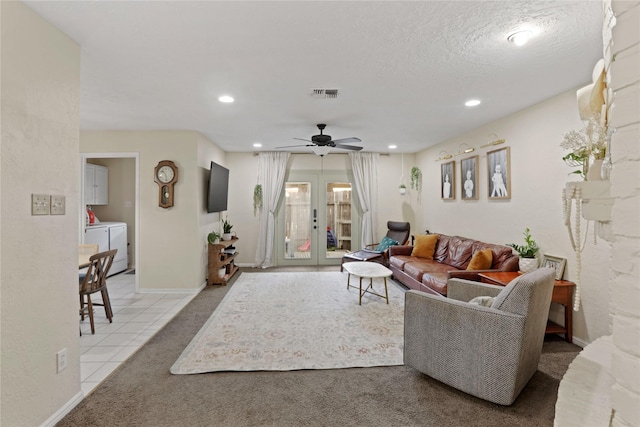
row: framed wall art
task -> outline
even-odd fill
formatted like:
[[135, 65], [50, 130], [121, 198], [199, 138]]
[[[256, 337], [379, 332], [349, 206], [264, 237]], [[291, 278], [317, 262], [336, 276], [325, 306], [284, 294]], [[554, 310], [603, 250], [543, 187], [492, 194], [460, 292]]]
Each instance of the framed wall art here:
[[451, 161], [441, 165], [441, 198], [444, 200], [451, 200], [455, 199], [455, 161]]
[[461, 160], [461, 196], [462, 200], [478, 200], [478, 156], [474, 156], [469, 158]]
[[563, 275], [566, 263], [566, 259], [558, 257], [547, 255], [543, 255], [541, 267], [546, 268], [553, 268], [557, 274], [555, 276], [556, 280], [562, 280]]
[[505, 147], [503, 148], [487, 152], [488, 190], [488, 199], [511, 199], [510, 170], [510, 147]]

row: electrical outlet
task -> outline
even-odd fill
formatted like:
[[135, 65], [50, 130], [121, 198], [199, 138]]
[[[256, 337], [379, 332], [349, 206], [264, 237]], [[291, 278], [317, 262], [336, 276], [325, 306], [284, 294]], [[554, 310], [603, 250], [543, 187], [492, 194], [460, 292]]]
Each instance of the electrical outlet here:
[[67, 365], [67, 348], [64, 348], [57, 353], [57, 373], [59, 373], [66, 369]]
[[50, 199], [49, 195], [37, 194], [32, 194], [32, 215], [49, 215], [50, 211]]
[[51, 199], [50, 206], [51, 215], [65, 215], [65, 196], [63, 195], [51, 195]]

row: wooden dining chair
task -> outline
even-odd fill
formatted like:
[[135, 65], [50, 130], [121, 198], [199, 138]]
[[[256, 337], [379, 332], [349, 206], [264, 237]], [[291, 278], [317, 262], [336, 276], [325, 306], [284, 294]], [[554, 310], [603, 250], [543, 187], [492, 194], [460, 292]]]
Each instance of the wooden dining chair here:
[[[117, 252], [117, 248], [112, 250], [103, 252], [92, 255], [89, 259], [89, 265], [87, 271], [84, 275], [80, 275], [79, 285], [80, 303], [80, 315], [82, 320], [84, 320], [84, 316], [88, 314], [90, 321], [92, 334], [95, 334], [94, 316], [93, 309], [93, 305], [104, 306], [105, 313], [111, 324], [112, 322], [113, 314], [108, 293], [106, 278], [113, 262], [114, 257]], [[91, 299], [91, 294], [101, 292], [102, 298], [102, 303], [94, 303]]]

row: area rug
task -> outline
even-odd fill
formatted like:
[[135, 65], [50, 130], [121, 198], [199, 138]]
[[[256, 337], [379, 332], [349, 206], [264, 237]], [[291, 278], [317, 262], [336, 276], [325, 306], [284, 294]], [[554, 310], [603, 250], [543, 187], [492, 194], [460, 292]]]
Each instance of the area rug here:
[[[338, 272], [287, 272], [283, 273], [242, 273], [218, 307], [170, 369], [172, 374], [191, 374], [220, 371], [278, 371], [402, 365], [404, 298], [403, 291], [388, 278], [389, 304], [382, 298], [367, 294], [363, 297], [362, 305], [358, 305], [358, 289], [347, 287], [347, 274]], [[385, 294], [382, 279], [374, 279], [374, 291]], [[351, 285], [358, 285], [358, 278], [351, 276]]]

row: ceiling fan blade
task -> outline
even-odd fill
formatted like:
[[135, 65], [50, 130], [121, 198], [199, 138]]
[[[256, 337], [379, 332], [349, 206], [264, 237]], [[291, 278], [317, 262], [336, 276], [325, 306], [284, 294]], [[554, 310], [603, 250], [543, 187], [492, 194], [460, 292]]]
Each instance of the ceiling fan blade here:
[[294, 140], [298, 140], [308, 142], [314, 142], [312, 141], [307, 139], [299, 138], [293, 138]]
[[357, 142], [361, 142], [361, 139], [356, 137], [352, 137], [348, 138], [344, 138], [335, 140], [333, 142], [337, 144], [348, 143]]
[[363, 149], [363, 147], [347, 145], [339, 144], [341, 145], [336, 145], [335, 148], [344, 149], [350, 150], [359, 151]]
[[306, 147], [315, 146], [312, 144], [308, 144], [304, 145], [305, 144], [301, 145], [295, 145], [285, 146], [275, 147], [275, 149], [291, 148], [300, 147]]

